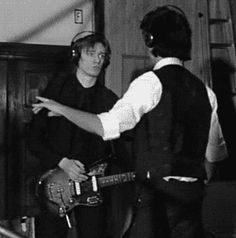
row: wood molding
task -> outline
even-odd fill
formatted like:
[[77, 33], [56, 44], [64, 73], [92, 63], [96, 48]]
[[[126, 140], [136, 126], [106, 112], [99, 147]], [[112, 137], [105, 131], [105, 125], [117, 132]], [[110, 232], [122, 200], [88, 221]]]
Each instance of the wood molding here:
[[94, 0], [95, 14], [95, 31], [102, 33], [104, 33], [105, 32], [104, 27], [105, 29], [104, 10], [104, 1], [98, 0]]
[[47, 45], [28, 44], [20, 43], [7, 43], [4, 42], [0, 43], [0, 59], [7, 59], [5, 60], [16, 59], [21, 60], [26, 59], [37, 60], [54, 61], [52, 62], [59, 61], [66, 61], [68, 60], [68, 56], [69, 46]]
[[7, 210], [6, 212], [5, 200], [7, 199], [6, 194], [6, 167], [7, 163], [6, 156], [6, 129], [7, 111], [6, 107], [7, 101], [7, 68], [5, 63], [4, 62], [0, 62], [0, 192], [1, 196], [0, 203], [0, 219], [4, 218], [6, 215]]

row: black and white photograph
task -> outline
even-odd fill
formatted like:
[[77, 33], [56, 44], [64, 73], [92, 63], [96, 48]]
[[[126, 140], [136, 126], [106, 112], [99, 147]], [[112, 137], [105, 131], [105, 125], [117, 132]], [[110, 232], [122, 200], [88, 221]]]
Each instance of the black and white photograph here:
[[0, 238], [236, 238], [236, 21], [236, 0], [230, 0], [0, 0]]

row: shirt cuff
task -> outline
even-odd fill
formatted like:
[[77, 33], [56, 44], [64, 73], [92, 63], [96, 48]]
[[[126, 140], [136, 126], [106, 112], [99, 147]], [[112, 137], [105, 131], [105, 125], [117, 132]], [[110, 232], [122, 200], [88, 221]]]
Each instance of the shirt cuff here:
[[101, 122], [103, 127], [103, 137], [102, 137], [104, 141], [109, 140], [115, 139], [120, 137], [119, 124], [119, 122], [116, 117], [113, 116], [107, 112], [105, 112], [97, 115]]

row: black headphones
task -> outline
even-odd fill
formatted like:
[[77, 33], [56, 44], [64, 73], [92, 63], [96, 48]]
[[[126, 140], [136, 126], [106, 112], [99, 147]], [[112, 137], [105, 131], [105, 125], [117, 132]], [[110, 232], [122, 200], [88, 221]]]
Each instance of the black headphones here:
[[[143, 31], [143, 35], [144, 41], [147, 47], [150, 48], [154, 47], [156, 40], [154, 36], [149, 32]], [[174, 5], [165, 5], [166, 10], [172, 10], [186, 18], [186, 16], [182, 9], [181, 9], [178, 7]], [[153, 11], [153, 13], [160, 8], [159, 6], [157, 9]]]
[[144, 31], [142, 32], [145, 44], [148, 48], [150, 48], [154, 47], [154, 41], [155, 43], [154, 38], [154, 36], [149, 32]]
[[79, 47], [81, 43], [84, 39], [85, 37], [97, 34], [96, 32], [92, 31], [84, 31], [77, 33], [72, 39], [70, 49], [70, 57], [73, 63], [76, 64], [77, 64], [80, 57], [80, 52], [81, 54]]

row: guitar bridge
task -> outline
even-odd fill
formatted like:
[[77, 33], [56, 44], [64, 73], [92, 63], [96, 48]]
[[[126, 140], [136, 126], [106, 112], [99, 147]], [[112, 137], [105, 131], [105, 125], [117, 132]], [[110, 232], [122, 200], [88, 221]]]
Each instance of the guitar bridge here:
[[91, 196], [87, 198], [87, 204], [91, 206], [97, 205], [102, 203], [103, 201], [101, 197], [96, 195], [95, 196]]

